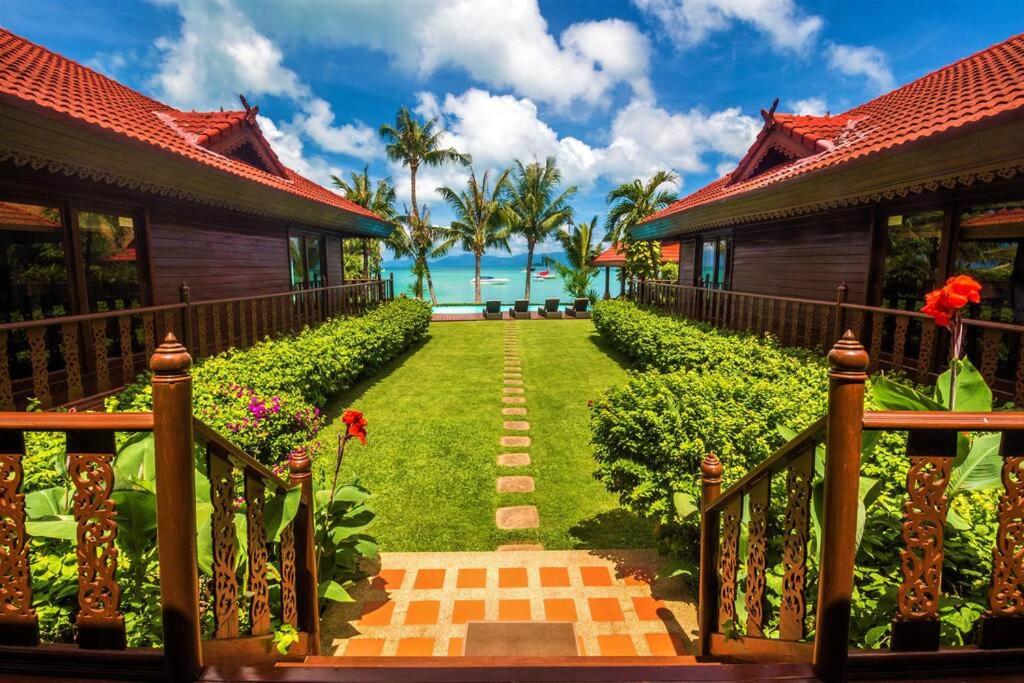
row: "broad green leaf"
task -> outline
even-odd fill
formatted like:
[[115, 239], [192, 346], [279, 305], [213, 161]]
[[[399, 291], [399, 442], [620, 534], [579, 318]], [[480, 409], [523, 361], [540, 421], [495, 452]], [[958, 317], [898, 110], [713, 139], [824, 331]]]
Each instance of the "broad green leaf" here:
[[269, 541], [276, 542], [280, 541], [280, 535], [284, 528], [291, 524], [299, 507], [301, 491], [300, 487], [296, 486], [270, 498], [265, 505], [265, 511], [264, 520], [267, 537]]
[[883, 410], [942, 411], [946, 409], [944, 405], [910, 387], [891, 380], [882, 375], [873, 380], [871, 387], [871, 397], [874, 403]]
[[37, 538], [49, 538], [53, 539], [75, 541], [77, 537], [77, 523], [72, 515], [53, 515], [38, 517], [25, 522], [25, 529], [29, 536]]
[[947, 512], [947, 521], [951, 527], [959, 531], [965, 531], [971, 528], [971, 524], [952, 508], [949, 508]]
[[115, 473], [115, 490], [146, 490], [155, 493], [155, 446], [152, 432], [142, 432], [131, 435], [118, 452], [114, 465]]
[[680, 491], [673, 494], [673, 502], [676, 513], [681, 520], [685, 520], [694, 515], [699, 513], [699, 507], [694, 499], [693, 495], [687, 492]]
[[692, 562], [682, 559], [675, 559], [666, 563], [657, 573], [656, 579], [662, 579], [682, 576], [691, 581], [696, 581], [698, 576], [698, 567]]
[[949, 490], [951, 495], [959, 491], [991, 489], [1000, 485], [1003, 460], [999, 453], [1001, 434], [995, 433], [975, 436], [972, 440], [970, 449], [964, 459], [954, 467], [950, 479]]
[[25, 511], [28, 519], [33, 519], [65, 515], [70, 512], [71, 493], [63, 487], [58, 486], [25, 493]]
[[196, 539], [198, 564], [201, 573], [205, 576], [212, 576], [213, 554], [212, 529], [212, 521], [209, 517], [199, 520]]
[[[968, 358], [958, 362], [958, 369], [956, 384], [956, 405], [950, 409], [961, 412], [990, 412], [992, 405], [992, 393], [981, 374], [973, 365]], [[947, 370], [938, 377], [935, 385], [939, 400], [945, 408], [950, 410], [949, 401], [951, 370]]]
[[354, 601], [350, 594], [345, 589], [342, 585], [333, 580], [321, 581], [318, 587], [318, 595], [321, 599], [325, 599], [337, 602], [352, 602]]
[[355, 551], [361, 556], [369, 560], [373, 560], [377, 559], [379, 555], [379, 551], [377, 543], [370, 537], [363, 537], [355, 542]]
[[123, 490], [113, 492], [112, 497], [117, 507], [118, 534], [117, 541], [132, 558], [140, 558], [148, 551], [156, 546], [157, 517], [156, 512], [156, 496], [148, 491], [137, 491]]

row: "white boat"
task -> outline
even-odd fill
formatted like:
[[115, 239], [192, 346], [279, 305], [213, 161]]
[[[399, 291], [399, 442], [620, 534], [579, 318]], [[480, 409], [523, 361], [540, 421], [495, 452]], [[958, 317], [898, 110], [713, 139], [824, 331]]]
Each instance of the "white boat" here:
[[[480, 276], [480, 285], [502, 285], [507, 284], [510, 280], [507, 278], [496, 278], [492, 276]], [[470, 279], [470, 284], [476, 284], [476, 277]]]
[[535, 273], [533, 276], [534, 279], [543, 280], [555, 279], [556, 275], [551, 273], [550, 271], [545, 270]]

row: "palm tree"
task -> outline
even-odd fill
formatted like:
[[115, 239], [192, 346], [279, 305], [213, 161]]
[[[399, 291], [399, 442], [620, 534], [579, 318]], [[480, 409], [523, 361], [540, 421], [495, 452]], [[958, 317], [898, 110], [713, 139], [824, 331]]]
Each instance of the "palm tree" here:
[[458, 193], [449, 187], [441, 187], [436, 190], [448, 204], [456, 217], [450, 225], [465, 251], [473, 253], [475, 258], [475, 303], [481, 303], [481, 258], [486, 249], [496, 247], [505, 251], [509, 250], [509, 232], [505, 226], [503, 212], [503, 196], [510, 172], [506, 170], [502, 172], [492, 188], [488, 187], [490, 171], [485, 171], [479, 183], [472, 169], [466, 189]]
[[[350, 175], [351, 181], [346, 181], [332, 174], [333, 185], [342, 191], [343, 196], [354, 203], [365, 208], [383, 220], [392, 223], [399, 217], [395, 207], [396, 197], [396, 189], [389, 178], [378, 179], [375, 186], [371, 181], [368, 171], [368, 166], [364, 166], [362, 174], [352, 171]], [[368, 240], [368, 249], [371, 255], [371, 267], [375, 272], [379, 272], [380, 266], [380, 240]]]
[[[388, 160], [400, 162], [410, 169], [412, 217], [415, 223], [421, 219], [417, 199], [416, 177], [419, 169], [422, 165], [435, 167], [450, 163], [467, 165], [471, 163], [470, 155], [460, 153], [453, 147], [441, 148], [441, 139], [446, 131], [438, 127], [436, 118], [423, 123], [411, 114], [408, 108], [403, 106], [397, 112], [395, 125], [385, 124], [379, 128], [379, 135], [387, 143], [385, 149]], [[427, 266], [427, 279], [432, 303], [438, 304]]]
[[558, 193], [562, 177], [553, 156], [547, 158], [543, 165], [536, 161], [525, 166], [520, 161], [516, 161], [516, 167], [508, 192], [508, 203], [505, 210], [506, 220], [512, 231], [525, 237], [528, 246], [525, 290], [525, 298], [529, 301], [531, 290], [532, 266], [535, 247], [572, 219], [573, 211], [567, 201], [578, 191], [574, 185]]
[[[605, 221], [606, 234], [604, 239], [615, 245], [620, 245], [627, 258], [626, 267], [620, 270], [620, 280], [624, 285], [626, 272], [634, 265], [632, 255], [636, 255], [642, 262], [647, 254], [647, 250], [631, 248], [632, 239], [628, 231], [650, 216], [677, 201], [676, 192], [667, 190], [658, 190], [664, 184], [678, 184], [678, 175], [671, 171], [656, 171], [646, 183], [638, 178], [620, 185], [609, 192], [605, 201], [611, 205]], [[660, 254], [660, 244], [656, 246]]]
[[594, 237], [597, 231], [598, 216], [594, 216], [590, 222], [575, 225], [570, 229], [562, 230], [557, 233], [557, 238], [566, 253], [568, 264], [563, 264], [545, 256], [545, 263], [556, 270], [563, 282], [566, 290], [575, 298], [589, 297], [592, 301], [596, 299], [596, 295], [591, 289], [590, 285], [598, 270], [589, 263], [600, 253], [594, 244]]
[[433, 298], [433, 285], [429, 265], [429, 260], [443, 257], [457, 242], [457, 236], [451, 229], [431, 225], [429, 208], [424, 207], [420, 218], [410, 215], [400, 216], [398, 225], [387, 244], [397, 258], [410, 257], [414, 260], [412, 271], [415, 277], [414, 295], [418, 298], [423, 298], [423, 279], [426, 278], [429, 290]]

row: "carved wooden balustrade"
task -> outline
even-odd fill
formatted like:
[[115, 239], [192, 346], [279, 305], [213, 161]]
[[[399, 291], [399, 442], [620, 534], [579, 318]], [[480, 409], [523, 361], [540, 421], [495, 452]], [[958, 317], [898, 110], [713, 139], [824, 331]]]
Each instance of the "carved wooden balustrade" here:
[[[945, 330], [937, 327], [930, 317], [918, 311], [848, 303], [845, 283], [839, 287], [835, 301], [782, 297], [683, 285], [671, 281], [637, 282], [633, 290], [638, 303], [652, 306], [670, 314], [733, 330], [772, 334], [786, 345], [826, 350], [830, 342], [848, 328], [867, 346], [871, 360], [871, 372], [881, 369], [899, 369], [920, 383], [928, 383], [944, 370], [950, 336]], [[1024, 406], [1024, 325], [965, 318], [966, 352], [992, 388], [999, 394]]]
[[89, 405], [135, 381], [162, 336], [171, 331], [189, 347], [197, 360], [233, 348], [246, 348], [261, 340], [294, 333], [336, 316], [360, 315], [370, 307], [393, 298], [393, 279], [360, 281], [337, 286], [297, 290], [271, 295], [192, 302], [187, 284], [181, 285], [181, 303], [0, 324], [0, 348], [6, 360], [0, 365], [0, 411], [23, 407], [30, 396], [38, 400], [43, 409], [61, 405], [76, 405], [84, 400]]
[[[973, 413], [897, 411], [863, 412], [869, 355], [849, 330], [829, 353], [830, 373], [828, 412], [722, 493], [722, 465], [712, 453], [702, 463], [702, 511], [698, 645], [701, 655], [755, 661], [810, 662], [823, 680], [841, 680], [847, 673], [867, 675], [895, 675], [909, 670], [962, 671], [1022, 665], [1024, 652], [1024, 412]], [[940, 648], [940, 610], [948, 488], [959, 432], [1001, 432], [1002, 483], [987, 612], [979, 621], [975, 645], [961, 648]], [[892, 617], [889, 649], [849, 651], [849, 621], [855, 562], [861, 450], [863, 431], [906, 431], [909, 468], [899, 544], [903, 579], [898, 594], [896, 615], [879, 615], [880, 621]], [[824, 445], [822, 515], [817, 559], [809, 556], [816, 447]], [[781, 533], [781, 594], [777, 613], [770, 613], [767, 587], [774, 558], [768, 557], [772, 530]], [[808, 612], [809, 560], [816, 560], [817, 587], [813, 623]], [[786, 498], [782, 509], [771, 509], [773, 481]], [[738, 600], [745, 608], [745, 620], [739, 621]], [[746, 534], [746, 553], [741, 557], [741, 535]]]
[[[319, 652], [318, 602], [309, 457], [295, 454], [290, 462], [290, 481], [283, 480], [192, 416], [191, 358], [171, 334], [152, 356], [153, 413], [0, 412], [0, 673], [190, 680], [205, 666], [269, 663], [281, 658], [272, 642], [271, 617], [294, 627], [300, 636], [288, 655], [296, 657]], [[66, 433], [68, 474], [73, 486], [72, 512], [77, 525], [78, 601], [75, 645], [41, 644], [33, 600], [23, 481], [26, 432]], [[154, 434], [157, 543], [164, 648], [127, 648], [118, 561], [119, 513], [112, 494], [115, 484], [115, 432], [150, 432]], [[213, 562], [208, 594], [213, 618], [212, 638], [202, 639], [194, 468], [197, 444], [206, 463], [210, 486]], [[263, 510], [269, 498], [299, 487], [298, 513], [281, 532], [279, 543], [268, 537]], [[246, 501], [247, 569], [245, 596], [238, 575], [235, 505], [241, 491]], [[279, 600], [271, 601], [269, 562], [279, 564]], [[248, 629], [239, 628], [241, 607], [246, 608]]]

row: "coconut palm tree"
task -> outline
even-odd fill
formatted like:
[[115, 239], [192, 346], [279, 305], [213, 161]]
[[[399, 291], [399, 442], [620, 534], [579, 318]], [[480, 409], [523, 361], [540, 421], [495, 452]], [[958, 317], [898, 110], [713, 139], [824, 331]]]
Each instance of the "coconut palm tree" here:
[[598, 216], [594, 216], [589, 223], [582, 223], [559, 231], [556, 236], [566, 254], [568, 264], [564, 264], [548, 257], [544, 259], [548, 267], [554, 268], [562, 280], [566, 290], [575, 298], [587, 297], [596, 301], [596, 294], [591, 288], [591, 283], [598, 269], [589, 264], [600, 253], [593, 242], [597, 231]]
[[[677, 201], [677, 196], [674, 191], [659, 189], [666, 184], [678, 184], [678, 175], [671, 171], [657, 171], [645, 182], [638, 178], [620, 185], [610, 191], [605, 200], [610, 206], [605, 222], [606, 235], [605, 240], [620, 246], [626, 257], [626, 267], [620, 270], [620, 280], [624, 285], [626, 272], [638, 269], [647, 271], [646, 265], [650, 250], [656, 248], [660, 255], [660, 244], [648, 245], [646, 249], [633, 247], [629, 230], [650, 216]], [[655, 257], [656, 264], [659, 257]]]
[[[362, 173], [350, 172], [350, 182], [332, 174], [333, 185], [341, 190], [343, 196], [354, 203], [365, 208], [383, 220], [392, 223], [399, 217], [395, 206], [396, 200], [396, 190], [390, 178], [379, 179], [373, 184], [368, 172], [368, 166], [364, 166]], [[380, 250], [381, 240], [368, 240], [368, 249], [371, 256], [371, 270], [378, 273], [381, 265]], [[346, 261], [352, 256], [352, 265], [356, 264], [359, 256], [346, 254]], [[345, 263], [348, 271], [349, 263]]]
[[544, 163], [534, 162], [525, 166], [518, 160], [508, 190], [508, 201], [505, 211], [506, 221], [513, 233], [521, 235], [527, 240], [527, 266], [524, 298], [530, 299], [533, 257], [536, 245], [549, 237], [572, 219], [573, 211], [568, 201], [578, 191], [574, 185], [559, 192], [562, 176], [553, 156], [547, 158]]
[[[471, 156], [458, 152], [454, 147], [441, 147], [442, 138], [446, 131], [438, 126], [436, 118], [423, 123], [411, 113], [408, 108], [403, 106], [398, 111], [394, 125], [384, 123], [379, 130], [379, 135], [386, 143], [385, 151], [388, 159], [402, 164], [410, 168], [412, 218], [416, 223], [421, 219], [417, 198], [417, 173], [421, 166], [436, 167], [451, 163], [467, 165], [471, 163]], [[437, 301], [427, 265], [427, 279], [432, 302], [437, 305]]]
[[433, 285], [429, 265], [429, 260], [440, 258], [447, 254], [459, 239], [452, 229], [431, 225], [429, 207], [424, 207], [419, 218], [409, 214], [399, 217], [397, 227], [387, 245], [397, 258], [408, 257], [413, 259], [412, 271], [415, 277], [414, 295], [418, 298], [423, 298], [423, 279], [426, 278], [429, 290], [433, 298]]
[[479, 182], [472, 169], [465, 190], [458, 192], [448, 187], [438, 187], [437, 191], [452, 209], [455, 219], [451, 223], [451, 230], [455, 233], [464, 250], [475, 255], [474, 303], [481, 303], [481, 259], [486, 249], [496, 247], [505, 251], [509, 251], [509, 232], [504, 222], [503, 207], [503, 198], [510, 171], [506, 170], [499, 175], [493, 187], [488, 188], [490, 171], [485, 171]]

